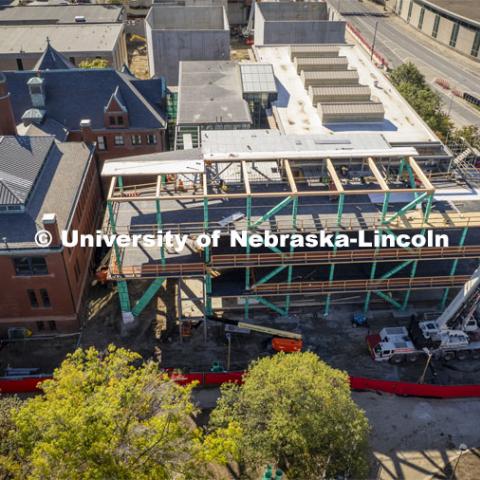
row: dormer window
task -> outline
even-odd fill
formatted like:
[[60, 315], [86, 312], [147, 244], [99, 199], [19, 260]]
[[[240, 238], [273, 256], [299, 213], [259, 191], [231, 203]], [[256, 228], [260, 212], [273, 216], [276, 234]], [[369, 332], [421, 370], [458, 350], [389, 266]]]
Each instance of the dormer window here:
[[111, 128], [121, 128], [128, 127], [128, 111], [125, 103], [123, 99], [120, 91], [118, 87], [117, 87], [111, 96], [108, 103], [105, 108], [104, 113], [105, 117], [105, 126]]
[[38, 108], [45, 108], [45, 90], [44, 79], [40, 77], [31, 77], [27, 83], [31, 100], [32, 106]]

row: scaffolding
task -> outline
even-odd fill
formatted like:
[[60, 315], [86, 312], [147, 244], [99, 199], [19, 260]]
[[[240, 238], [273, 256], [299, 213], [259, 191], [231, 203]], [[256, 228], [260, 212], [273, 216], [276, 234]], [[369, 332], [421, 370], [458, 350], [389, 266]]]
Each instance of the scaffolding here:
[[[330, 314], [333, 299], [352, 294], [363, 294], [363, 300], [355, 296], [355, 303], [362, 303], [365, 314], [370, 310], [373, 297], [401, 311], [408, 309], [413, 291], [441, 290], [443, 307], [452, 288], [461, 286], [469, 277], [469, 272], [457, 272], [461, 260], [479, 260], [480, 245], [466, 244], [469, 229], [480, 226], [480, 213], [461, 211], [445, 202], [436, 202], [435, 197], [443, 183], [452, 184], [452, 174], [442, 161], [434, 168], [432, 162], [417, 160], [408, 148], [390, 149], [384, 156], [340, 152], [314, 158], [299, 153], [286, 155], [279, 153], [277, 158], [262, 153], [204, 155], [204, 171], [192, 173], [159, 174], [153, 183], [129, 185], [122, 175], [112, 176], [107, 200], [109, 219], [105, 227], [108, 233], [138, 234], [165, 232], [187, 234], [192, 241], [201, 234], [221, 230], [221, 248], [191, 249], [178, 255], [161, 248], [159, 252], [148, 251], [146, 257], [115, 245], [110, 264], [110, 278], [117, 282], [121, 308], [126, 316], [139, 316], [167, 278], [177, 278], [181, 282], [199, 278], [203, 284], [202, 303], [204, 317], [216, 313], [212, 300], [220, 298], [226, 303], [220, 310], [233, 309], [247, 321], [257, 309], [268, 309], [282, 316], [306, 304], [323, 306], [324, 315]], [[224, 253], [228, 236], [234, 230], [245, 230], [248, 236], [268, 230], [274, 233], [292, 233], [305, 235], [323, 230], [336, 236], [340, 233], [352, 234], [359, 230], [384, 232], [396, 236], [406, 231], [424, 234], [428, 230], [451, 233], [454, 243], [446, 247], [343, 249], [334, 248], [303, 251], [291, 245], [285, 248], [266, 246], [255, 252], [248, 242], [243, 251]], [[152, 282], [137, 302], [132, 306], [128, 292], [128, 282], [146, 278]], [[439, 260], [450, 267], [447, 274], [426, 274], [423, 265], [438, 265]], [[227, 274], [235, 278], [235, 286], [229, 289], [222, 284], [222, 277]], [[338, 268], [352, 265], [351, 279], [337, 272]], [[353, 269], [368, 270], [363, 278], [354, 278]], [[132, 222], [126, 210], [134, 206], [136, 221]], [[152, 218], [154, 214], [155, 223], [142, 222], [142, 216]], [[306, 268], [314, 268], [314, 274], [306, 274]], [[177, 217], [177, 221], [165, 221], [164, 215], [171, 219]], [[361, 214], [351, 214], [356, 207]], [[180, 216], [188, 214], [188, 222]]]

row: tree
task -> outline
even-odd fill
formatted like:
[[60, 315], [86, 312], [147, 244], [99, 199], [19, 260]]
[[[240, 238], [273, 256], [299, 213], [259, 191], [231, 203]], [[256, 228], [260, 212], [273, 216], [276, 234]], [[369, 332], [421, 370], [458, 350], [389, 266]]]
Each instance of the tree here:
[[85, 69], [97, 69], [108, 68], [109, 64], [108, 60], [100, 58], [96, 58], [94, 59], [88, 59], [81, 62], [80, 61], [79, 67]]
[[236, 446], [237, 458], [247, 474], [258, 476], [258, 470], [271, 462], [286, 472], [288, 478], [304, 480], [335, 477], [343, 475], [353, 478], [365, 478], [368, 472], [368, 442], [369, 426], [364, 412], [357, 407], [351, 397], [347, 373], [331, 368], [313, 353], [304, 353], [280, 354], [254, 362], [249, 368], [241, 386], [229, 384], [222, 386], [220, 399], [211, 415], [209, 426], [213, 435], [218, 432]]
[[480, 148], [480, 128], [475, 125], [470, 125], [455, 130], [450, 138], [453, 140], [459, 140], [463, 139], [467, 141], [471, 145], [476, 148]]
[[177, 385], [160, 372], [153, 362], [140, 363], [141, 359], [138, 354], [110, 346], [104, 355], [92, 348], [85, 351], [80, 349], [69, 356], [55, 372], [53, 379], [42, 383], [43, 394], [27, 400], [19, 408], [11, 409], [13, 428], [7, 428], [10, 445], [5, 448], [3, 466], [11, 478], [50, 479], [180, 479], [213, 478], [208, 473], [208, 462], [216, 456], [206, 451], [201, 430], [196, 427], [192, 419], [196, 409], [190, 399], [191, 388]]
[[432, 130], [444, 140], [451, 134], [453, 127], [450, 117], [442, 111], [442, 104], [440, 96], [429, 87], [425, 81], [424, 77], [413, 63], [409, 62], [398, 67], [391, 72], [390, 77], [392, 82], [400, 93], [422, 118]]
[[412, 62], [408, 62], [401, 65], [395, 69], [390, 73], [390, 78], [393, 84], [397, 87], [403, 83], [408, 83], [413, 85], [419, 88], [425, 88], [426, 84], [424, 76]]

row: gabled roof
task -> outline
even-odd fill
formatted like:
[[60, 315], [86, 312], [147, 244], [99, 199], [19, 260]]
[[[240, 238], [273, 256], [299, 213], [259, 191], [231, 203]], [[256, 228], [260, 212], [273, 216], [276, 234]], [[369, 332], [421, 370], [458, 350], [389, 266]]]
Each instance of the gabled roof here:
[[120, 91], [118, 86], [117, 86], [111, 96], [106, 106], [105, 107], [105, 111], [110, 112], [119, 112], [121, 111], [126, 112], [128, 111], [123, 100], [122, 95]]
[[44, 52], [37, 62], [33, 69], [33, 70], [37, 71], [46, 70], [58, 70], [76, 68], [68, 59], [53, 48], [50, 42], [47, 37], [47, 46]]
[[5, 136], [0, 138], [0, 195], [1, 203], [6, 204], [24, 204], [30, 193], [51, 147], [54, 141], [52, 137], [33, 137]]
[[[44, 80], [45, 102], [45, 120], [54, 120], [63, 125], [68, 131], [78, 131], [81, 119], [90, 119], [94, 130], [104, 128], [104, 109], [110, 101], [113, 92], [117, 92], [116, 96], [129, 112], [129, 128], [148, 129], [164, 128], [166, 124], [160, 100], [163, 88], [161, 79], [145, 80], [133, 80], [129, 75], [118, 72], [112, 69], [68, 69], [66, 70], [47, 70], [40, 73]], [[30, 71], [5, 71], [14, 112], [17, 123], [21, 123], [21, 116], [32, 106], [27, 84], [28, 80], [39, 73]]]

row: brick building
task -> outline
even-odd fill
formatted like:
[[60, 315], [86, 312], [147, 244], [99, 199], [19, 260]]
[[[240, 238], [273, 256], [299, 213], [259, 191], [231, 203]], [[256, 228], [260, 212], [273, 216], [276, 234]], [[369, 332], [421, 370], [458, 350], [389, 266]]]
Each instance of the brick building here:
[[4, 88], [8, 92], [18, 133], [24, 133], [33, 125], [44, 133], [55, 136], [60, 141], [78, 141], [85, 140], [97, 143], [97, 153], [100, 160], [111, 158], [164, 151], [166, 146], [166, 122], [164, 116], [165, 82], [160, 78], [145, 80], [136, 79], [126, 68], [122, 73], [111, 69], [77, 69], [62, 55], [49, 45], [33, 70], [29, 71], [9, 71], [4, 73], [6, 83]]

